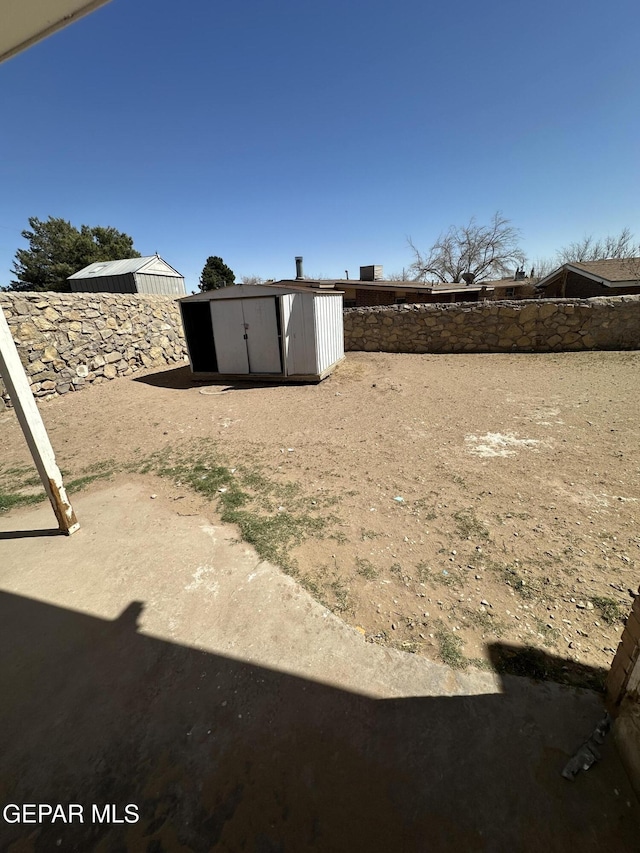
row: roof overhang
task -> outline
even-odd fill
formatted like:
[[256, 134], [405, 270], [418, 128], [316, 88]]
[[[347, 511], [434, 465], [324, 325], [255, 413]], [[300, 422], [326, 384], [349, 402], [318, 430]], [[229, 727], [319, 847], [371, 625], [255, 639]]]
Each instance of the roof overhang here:
[[2, 4], [2, 26], [0, 30], [0, 62], [8, 59], [55, 32], [109, 2], [109, 0], [59, 0], [5, 0]]
[[[479, 294], [483, 292], [493, 292], [495, 288], [493, 285], [489, 284], [483, 285], [481, 282], [473, 285], [457, 286], [453, 285], [449, 287], [438, 286], [433, 288], [431, 292], [434, 295], [440, 294], [465, 293], [475, 293]], [[507, 284], [506, 287], [511, 286]]]
[[335, 279], [284, 279], [273, 282], [265, 282], [263, 286], [285, 288], [289, 288], [302, 291], [311, 291], [317, 294], [321, 293], [342, 292], [349, 290], [364, 290], [413, 294], [420, 294], [424, 296], [431, 296], [461, 294], [481, 295], [494, 292], [497, 286], [511, 287], [529, 285], [531, 282], [504, 280], [479, 281], [469, 285], [454, 283], [447, 284], [425, 283], [402, 280], [393, 281], [389, 280]]
[[569, 263], [567, 263], [558, 268], [537, 283], [536, 288], [544, 288], [566, 271], [575, 273], [587, 279], [607, 287], [624, 286], [629, 282], [613, 282], [601, 276]]
[[484, 291], [493, 291], [495, 283], [486, 283], [478, 282], [472, 285], [457, 285], [453, 283], [449, 286], [436, 285], [428, 283], [420, 283], [405, 281], [346, 279], [339, 280], [335, 279], [317, 280], [306, 279], [302, 281], [298, 280], [280, 280], [268, 286], [287, 287], [293, 285], [316, 292], [329, 291], [336, 289], [344, 290], [348, 289], [418, 293], [429, 295], [441, 293], [447, 294], [456, 293], [480, 293]]
[[493, 286], [478, 283], [473, 285], [464, 285], [458, 286], [453, 282], [450, 287], [401, 281], [375, 281], [349, 280], [339, 282], [339, 286], [357, 290], [392, 291], [430, 295], [458, 293], [477, 293], [494, 290]]

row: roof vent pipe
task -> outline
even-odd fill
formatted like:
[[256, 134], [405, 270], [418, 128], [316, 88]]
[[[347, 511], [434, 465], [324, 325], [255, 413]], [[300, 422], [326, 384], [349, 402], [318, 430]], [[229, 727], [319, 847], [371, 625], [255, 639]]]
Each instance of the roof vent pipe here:
[[303, 267], [303, 256], [295, 256], [296, 270], [296, 280], [304, 280]]

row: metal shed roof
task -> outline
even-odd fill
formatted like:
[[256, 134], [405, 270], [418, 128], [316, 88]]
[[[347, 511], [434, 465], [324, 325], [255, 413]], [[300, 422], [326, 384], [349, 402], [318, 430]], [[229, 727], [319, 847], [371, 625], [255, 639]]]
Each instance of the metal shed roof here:
[[147, 267], [152, 267], [147, 272], [161, 275], [182, 276], [178, 272], [157, 255], [106, 262], [96, 262], [69, 276], [67, 280], [82, 279], [94, 277], [118, 276], [142, 271]]
[[180, 302], [188, 302], [207, 301], [223, 299], [231, 299], [281, 295], [291, 293], [300, 293], [306, 296], [334, 296], [343, 292], [342, 290], [326, 289], [322, 290], [298, 285], [286, 286], [265, 283], [261, 285], [234, 285], [192, 295], [182, 298]]

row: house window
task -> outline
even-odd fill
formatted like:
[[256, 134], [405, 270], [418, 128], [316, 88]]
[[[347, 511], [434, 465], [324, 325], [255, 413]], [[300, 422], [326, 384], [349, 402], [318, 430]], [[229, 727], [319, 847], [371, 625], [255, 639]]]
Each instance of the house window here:
[[510, 288], [506, 288], [505, 292], [505, 296], [508, 298], [516, 296], [515, 295], [515, 288], [511, 287]]

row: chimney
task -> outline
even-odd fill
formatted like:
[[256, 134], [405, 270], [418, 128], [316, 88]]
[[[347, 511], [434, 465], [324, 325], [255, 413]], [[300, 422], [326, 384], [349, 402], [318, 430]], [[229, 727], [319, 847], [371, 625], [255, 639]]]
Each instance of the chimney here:
[[303, 267], [303, 256], [295, 256], [296, 270], [296, 280], [304, 280]]
[[360, 281], [379, 281], [383, 280], [383, 269], [382, 265], [360, 266]]

